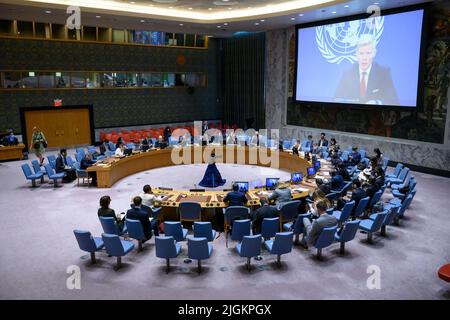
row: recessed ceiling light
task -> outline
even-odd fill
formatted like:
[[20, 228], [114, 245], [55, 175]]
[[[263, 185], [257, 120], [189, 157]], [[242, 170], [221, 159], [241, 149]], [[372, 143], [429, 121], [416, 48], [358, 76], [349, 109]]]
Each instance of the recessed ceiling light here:
[[135, 2], [134, 1], [130, 1], [130, 4], [135, 4]]
[[141, 23], [144, 23], [146, 21], [144, 20], [140, 20]]
[[336, 14], [338, 12], [334, 11], [333, 10], [332, 14]]
[[301, 13], [301, 14], [298, 15], [301, 17], [303, 17], [305, 15]]
[[171, 7], [170, 5], [169, 9], [173, 9], [172, 5]]
[[44, 13], [51, 14], [51, 11], [47, 10], [48, 11], [44, 11], [46, 12]]
[[101, 18], [101, 16], [97, 15], [96, 18]]
[[180, 22], [179, 26], [183, 26], [182, 22], [181, 24]]
[[294, 16], [292, 19], [291, 17], [291, 20], [295, 20]]
[[252, 9], [252, 7], [248, 7], [247, 9]]
[[234, 8], [230, 7], [229, 6], [228, 10], [232, 10]]
[[217, 26], [217, 28], [221, 28], [223, 26]]
[[257, 26], [261, 23], [256, 22], [255, 25]]
[[226, 26], [229, 24], [227, 23], [222, 24]]
[[210, 11], [214, 9], [210, 8], [208, 8], [209, 11], [210, 9]]
[[263, 19], [259, 20], [262, 22], [265, 22], [265, 20]]
[[194, 9], [190, 7], [190, 8], [187, 9], [192, 10]]

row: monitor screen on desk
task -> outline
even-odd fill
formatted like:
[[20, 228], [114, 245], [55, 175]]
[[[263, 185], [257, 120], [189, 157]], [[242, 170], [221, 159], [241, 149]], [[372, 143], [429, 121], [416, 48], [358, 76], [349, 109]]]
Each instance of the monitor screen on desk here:
[[314, 164], [315, 169], [318, 171], [320, 169], [321, 165], [320, 161], [315, 161]]
[[266, 178], [266, 189], [269, 190], [275, 190], [277, 187], [279, 182], [279, 178]]
[[314, 176], [316, 173], [316, 169], [314, 167], [310, 167], [308, 169], [307, 168], [308, 176]]
[[249, 187], [249, 182], [235, 182], [235, 184], [237, 184], [239, 189], [238, 190], [238, 191], [246, 193], [247, 191], [248, 193]]
[[124, 151], [124, 155], [128, 156], [132, 154], [133, 149], [129, 148], [126, 148]]
[[301, 173], [292, 173], [291, 176], [291, 182], [295, 184], [301, 183], [303, 179], [303, 174]]

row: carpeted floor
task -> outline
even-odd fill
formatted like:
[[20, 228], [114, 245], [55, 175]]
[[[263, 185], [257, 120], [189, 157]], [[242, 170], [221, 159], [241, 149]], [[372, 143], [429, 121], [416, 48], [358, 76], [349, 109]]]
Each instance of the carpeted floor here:
[[[187, 257], [187, 243], [183, 242], [182, 254], [171, 262], [173, 268], [169, 274], [165, 274], [165, 261], [155, 257], [154, 238], [144, 245], [144, 250], [139, 253], [135, 250], [123, 258], [123, 269], [114, 270], [115, 259], [102, 252], [97, 254], [97, 264], [91, 265], [88, 256], [79, 249], [72, 229], [85, 229], [100, 237], [102, 230], [96, 214], [99, 197], [108, 193], [112, 199], [111, 207], [118, 211], [125, 211], [128, 207], [131, 197], [140, 192], [144, 184], [182, 188], [193, 187], [201, 179], [206, 166], [186, 166], [154, 170], [134, 175], [120, 181], [110, 189], [98, 189], [68, 184], [56, 189], [48, 183], [34, 189], [24, 178], [20, 166], [24, 161], [0, 163], [0, 207], [2, 219], [0, 226], [0, 299], [304, 299], [450, 299], [450, 285], [436, 277], [439, 266], [450, 262], [450, 179], [418, 173], [413, 173], [418, 182], [416, 196], [401, 225], [388, 227], [388, 237], [375, 236], [375, 245], [365, 244], [366, 235], [358, 233], [355, 240], [347, 244], [347, 255], [338, 255], [339, 243], [323, 250], [324, 260], [319, 262], [313, 255], [316, 250], [306, 251], [294, 246], [293, 251], [282, 257], [282, 268], [276, 268], [276, 258], [263, 249], [261, 261], [252, 260], [253, 270], [249, 273], [244, 267], [246, 259], [235, 254], [233, 242], [227, 250], [223, 236], [213, 242], [214, 250], [211, 258], [203, 263], [203, 274], [197, 275], [195, 261], [189, 264], [183, 262]], [[265, 177], [275, 176], [288, 177], [288, 173], [248, 166], [218, 165], [223, 177], [227, 179], [226, 189], [233, 180], [265, 181]], [[65, 272], [72, 264], [81, 268], [81, 290], [68, 290], [66, 284], [69, 274]], [[369, 266], [378, 266], [380, 270], [381, 289], [371, 290], [367, 286]], [[388, 191], [382, 199], [387, 200], [392, 196]]]

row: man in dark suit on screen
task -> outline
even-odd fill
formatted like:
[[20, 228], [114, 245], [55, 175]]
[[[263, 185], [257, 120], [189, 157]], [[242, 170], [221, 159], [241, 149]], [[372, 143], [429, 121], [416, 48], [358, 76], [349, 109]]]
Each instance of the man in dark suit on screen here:
[[379, 105], [399, 105], [398, 99], [391, 75], [390, 69], [382, 66], [374, 62], [377, 51], [375, 41], [371, 35], [363, 35], [358, 42], [356, 56], [358, 63], [354, 65], [351, 69], [345, 72], [339, 84], [336, 92], [334, 101], [344, 103], [368, 104]]

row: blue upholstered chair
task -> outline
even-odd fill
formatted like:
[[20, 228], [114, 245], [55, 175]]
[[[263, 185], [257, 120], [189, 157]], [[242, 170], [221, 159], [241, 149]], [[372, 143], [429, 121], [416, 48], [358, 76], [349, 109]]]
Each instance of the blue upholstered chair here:
[[323, 228], [319, 236], [313, 245], [317, 250], [317, 258], [320, 259], [322, 258], [322, 249], [327, 247], [331, 245], [334, 241], [334, 237], [336, 233], [337, 229], [337, 225], [333, 227]]
[[411, 170], [407, 167], [404, 167], [397, 178], [387, 178], [386, 181], [389, 184], [387, 185], [400, 184], [404, 183], [404, 182], [408, 175], [410, 171]]
[[80, 178], [81, 179], [83, 184], [85, 183], [85, 179], [87, 179], [88, 183], [90, 178], [86, 170], [80, 168], [80, 163], [75, 161], [74, 166], [76, 172], [77, 178], [77, 185], [79, 185]]
[[363, 213], [367, 206], [370, 200], [370, 197], [366, 197], [362, 199], [361, 199], [356, 208], [353, 215], [354, 218], [360, 217]]
[[147, 239], [144, 233], [143, 227], [140, 221], [131, 219], [126, 219], [126, 224], [127, 230], [129, 237], [134, 239], [138, 241], [138, 251], [142, 251], [142, 246], [143, 242], [147, 240]]
[[178, 209], [179, 211], [180, 220], [181, 222], [186, 221], [201, 221], [201, 214], [202, 210], [200, 204], [196, 202], [181, 202]]
[[282, 205], [280, 209], [280, 229], [282, 229], [283, 223], [293, 221], [298, 214], [298, 209], [301, 203], [299, 200], [293, 200], [295, 201], [290, 201], [283, 204]]
[[247, 262], [246, 267], [249, 272], [251, 267], [250, 265], [250, 261], [252, 257], [256, 257], [260, 255], [261, 251], [261, 239], [262, 239], [261, 235], [255, 235], [251, 236], [244, 236], [241, 243], [237, 244], [235, 249], [241, 257], [245, 257], [247, 258]]
[[76, 153], [78, 153], [84, 158], [86, 156], [86, 152], [84, 148], [80, 147], [78, 148], [76, 148]]
[[57, 184], [58, 179], [62, 179], [65, 175], [65, 173], [64, 172], [60, 173], [55, 173], [54, 169], [48, 164], [47, 164], [44, 166], [46, 171], [49, 178], [49, 180], [53, 180], [54, 182], [54, 187], [55, 187], [59, 186]]
[[379, 202], [382, 196], [383, 192], [383, 190], [378, 190], [373, 196], [371, 200], [369, 205], [369, 209], [372, 209], [375, 204]]
[[75, 162], [71, 156], [69, 155], [66, 156], [66, 161], [67, 165], [73, 168], [74, 168], [74, 164]]
[[345, 225], [339, 236], [338, 232], [336, 232], [335, 236], [335, 240], [340, 243], [340, 254], [345, 254], [345, 243], [353, 240], [354, 239], [360, 223], [360, 221], [350, 221], [345, 224]]
[[44, 183], [44, 177], [46, 174], [46, 173], [45, 169], [42, 169], [38, 161], [36, 160], [32, 160], [32, 165], [34, 173], [37, 174], [42, 173], [41, 182], [42, 183]]
[[293, 239], [293, 232], [283, 232], [281, 233], [277, 233], [274, 240], [268, 240], [264, 242], [266, 249], [272, 254], [276, 254], [277, 256], [277, 263], [280, 267], [281, 263], [281, 255], [286, 254], [292, 251]]
[[264, 218], [262, 222], [261, 231], [262, 238], [265, 240], [269, 240], [276, 235], [279, 231], [279, 218], [277, 217], [275, 218]]
[[389, 157], [383, 157], [383, 162], [382, 167], [385, 172], [386, 172], [390, 159]]
[[104, 243], [101, 237], [93, 237], [89, 231], [79, 230], [73, 230], [75, 236], [78, 243], [79, 247], [82, 251], [89, 252], [90, 254], [91, 261], [92, 263], [96, 263], [95, 252], [99, 251], [104, 248]]
[[181, 251], [181, 244], [177, 243], [172, 236], [155, 236], [156, 257], [166, 259], [166, 273], [168, 273], [170, 269], [170, 259], [178, 257]]
[[32, 186], [35, 187], [36, 187], [36, 179], [40, 179], [44, 176], [43, 175], [42, 173], [32, 173], [31, 169], [28, 164], [22, 164], [21, 167], [25, 176], [27, 180], [31, 180], [32, 182]]
[[108, 158], [112, 157], [114, 154], [114, 152], [112, 151], [107, 150], [109, 151], [105, 151], [105, 157]]
[[99, 219], [104, 233], [110, 234], [114, 234], [120, 236], [124, 235], [127, 231], [127, 226], [125, 225], [122, 231], [120, 231], [113, 217], [101, 217], [100, 215]]
[[216, 231], [212, 229], [212, 225], [211, 222], [194, 222], [193, 226], [194, 236], [195, 238], [199, 238], [203, 237], [207, 238], [208, 241], [212, 241], [214, 240], [216, 235]]
[[108, 142], [108, 146], [109, 150], [110, 151], [114, 153], [116, 149], [116, 145], [112, 142], [110, 142], [112, 141]]
[[297, 219], [292, 223], [287, 223], [283, 225], [283, 230], [286, 231], [292, 231], [295, 236], [295, 239], [294, 241], [297, 245], [299, 242], [299, 235], [304, 233], [304, 229], [303, 220], [305, 218], [310, 218], [312, 214], [306, 213], [304, 214], [298, 215]]
[[333, 211], [332, 215], [335, 216], [338, 221], [338, 224], [341, 225], [347, 221], [349, 219], [354, 207], [355, 203], [355, 201], [350, 201], [346, 203], [341, 211], [335, 210], [337, 211]]
[[397, 225], [399, 225], [400, 219], [403, 218], [404, 215], [406, 210], [409, 206], [412, 201], [413, 197], [413, 194], [409, 194], [406, 198], [402, 203], [393, 203], [395, 204], [390, 203], [386, 204], [384, 208], [387, 210], [388, 210], [401, 204], [400, 208], [399, 208], [397, 213], [395, 217], [394, 215], [394, 223]]
[[246, 220], [234, 220], [232, 228], [231, 240], [236, 241], [242, 241], [242, 238], [251, 234], [251, 223], [249, 219], [244, 219]]
[[386, 178], [398, 178], [399, 175], [404, 166], [402, 163], [397, 163], [397, 164], [394, 170], [391, 174], [388, 174], [387, 173]]
[[286, 150], [290, 150], [292, 146], [291, 145], [291, 141], [287, 140], [283, 140], [283, 149]]
[[111, 234], [103, 233], [102, 238], [108, 255], [113, 256], [117, 258], [117, 262], [116, 267], [117, 269], [121, 267], [121, 257], [126, 255], [134, 249], [134, 244], [130, 241], [121, 240], [117, 234]]
[[188, 230], [184, 228], [182, 228], [181, 222], [177, 221], [165, 221], [164, 224], [164, 233], [166, 237], [172, 237], [178, 242], [187, 240], [186, 239], [186, 235], [187, 237]]
[[352, 184], [352, 182], [348, 182], [344, 184], [341, 189], [337, 190], [331, 190], [332, 193], [336, 193], [342, 196], [346, 196], [345, 195], [350, 188], [351, 188]]
[[48, 162], [51, 166], [54, 170], [55, 168], [56, 160], [56, 156], [54, 155], [49, 155], [47, 156]]
[[[387, 236], [386, 231], [387, 226], [392, 224], [394, 220], [395, 216], [396, 217], [401, 206], [399, 205], [389, 208], [382, 223], [380, 234], [383, 236]], [[377, 218], [376, 214], [372, 214], [369, 218], [369, 219], [374, 220]]]
[[76, 152], [75, 157], [77, 162], [80, 163], [81, 163], [81, 162], [84, 158], [85, 157], [82, 153]]
[[206, 237], [202, 237], [198, 238], [196, 237], [192, 237], [194, 238], [188, 238], [188, 257], [191, 259], [198, 260], [198, 273], [202, 272], [201, 271], [201, 260], [204, 260], [210, 258], [213, 248]]
[[373, 219], [365, 219], [360, 221], [359, 229], [360, 229], [367, 232], [367, 241], [368, 243], [372, 243], [372, 239], [373, 233], [379, 231], [387, 214], [387, 210], [382, 212], [374, 214], [372, 218]]
[[226, 245], [228, 248], [228, 236], [231, 224], [234, 218], [235, 219], [245, 219], [249, 218], [250, 213], [250, 209], [248, 207], [240, 206], [228, 206], [224, 211], [224, 228], [226, 240]]

